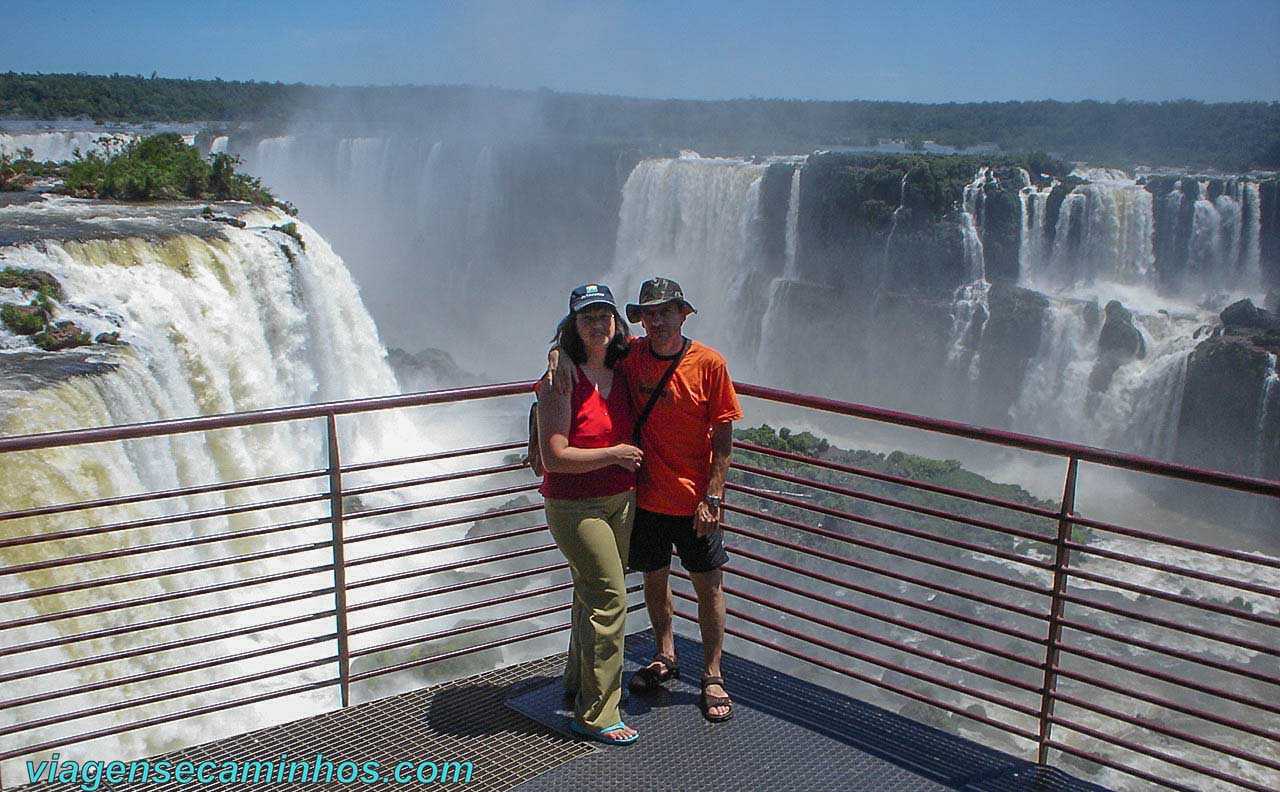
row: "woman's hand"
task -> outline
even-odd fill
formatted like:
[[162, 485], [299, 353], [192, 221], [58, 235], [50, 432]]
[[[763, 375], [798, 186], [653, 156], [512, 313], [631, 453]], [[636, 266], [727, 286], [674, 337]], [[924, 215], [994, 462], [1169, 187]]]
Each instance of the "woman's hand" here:
[[643, 455], [643, 451], [639, 448], [633, 445], [627, 444], [619, 444], [614, 446], [610, 447], [609, 451], [613, 457], [613, 463], [623, 468], [628, 471], [633, 472], [638, 469], [641, 463]]

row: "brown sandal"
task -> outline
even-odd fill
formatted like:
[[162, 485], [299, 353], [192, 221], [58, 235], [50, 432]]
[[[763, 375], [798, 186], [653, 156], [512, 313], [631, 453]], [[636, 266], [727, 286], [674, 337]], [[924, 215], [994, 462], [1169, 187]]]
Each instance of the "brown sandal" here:
[[[733, 718], [733, 702], [728, 696], [712, 696], [707, 694], [707, 688], [712, 685], [719, 685], [723, 688], [724, 682], [723, 677], [715, 676], [707, 676], [702, 678], [701, 685], [700, 708], [705, 719], [710, 722], [723, 722]], [[715, 707], [728, 707], [730, 711], [717, 717], [710, 714], [710, 710]]]
[[648, 665], [635, 673], [628, 684], [629, 690], [633, 693], [642, 695], [652, 693], [660, 689], [662, 684], [670, 680], [679, 678], [679, 667], [675, 658], [661, 654], [656, 654]]

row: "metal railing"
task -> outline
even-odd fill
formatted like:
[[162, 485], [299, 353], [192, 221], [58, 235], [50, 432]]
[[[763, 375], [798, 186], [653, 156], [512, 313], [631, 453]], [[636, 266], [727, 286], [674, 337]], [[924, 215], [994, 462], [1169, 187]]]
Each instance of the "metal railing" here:
[[[1265, 576], [1251, 579], [1205, 562], [1278, 573], [1280, 560], [1084, 517], [1078, 507], [1081, 463], [1188, 481], [1280, 502], [1280, 483], [1175, 465], [1095, 449], [740, 384], [741, 396], [1059, 457], [1064, 463], [1062, 497], [1057, 504], [977, 493], [846, 459], [820, 458], [738, 441], [724, 528], [736, 537], [726, 578], [732, 636], [810, 669], [926, 706], [924, 718], [962, 720], [1011, 738], [1044, 765], [1057, 754], [1182, 791], [1210, 778], [1253, 790], [1271, 789], [1266, 775], [1280, 773], [1280, 676], [1274, 671], [1280, 652], [1280, 594]], [[20, 713], [0, 731], [0, 760], [334, 686], [343, 707], [350, 704], [353, 684], [545, 636], [567, 629], [568, 571], [537, 519], [536, 485], [514, 460], [469, 462], [523, 448], [524, 440], [344, 466], [338, 416], [528, 394], [527, 382], [120, 427], [0, 439], [0, 465], [17, 452], [297, 421], [324, 421], [325, 468], [0, 512], [0, 549], [22, 561], [0, 568], [0, 579], [43, 582], [4, 590], [0, 605], [33, 604], [39, 612], [0, 621], [0, 659], [65, 652], [0, 675], [0, 684], [23, 681], [22, 696], [0, 695], [0, 712]], [[73, 514], [217, 495], [224, 505], [67, 527]], [[1238, 603], [1138, 582], [1113, 567], [1177, 577], [1270, 604], [1253, 612]], [[67, 726], [125, 709], [173, 702], [179, 708], [80, 731]], [[388, 481], [384, 470], [446, 463], [467, 467]], [[108, 700], [47, 715], [49, 705], [89, 694]], [[122, 573], [93, 576], [83, 570], [125, 559], [132, 565]], [[15, 634], [69, 624], [62, 633], [17, 643]], [[105, 665], [146, 656], [149, 662], [119, 675]], [[84, 645], [124, 639], [121, 648], [85, 656]], [[203, 649], [195, 661], [156, 661], [195, 646]], [[128, 687], [171, 678], [169, 687], [138, 695]], [[156, 629], [196, 634], [150, 642], [142, 636]], [[443, 629], [407, 635], [413, 624], [448, 619]], [[233, 696], [227, 690], [274, 681], [284, 685]], [[142, 544], [131, 531], [164, 528], [160, 539]], [[287, 496], [241, 502], [275, 486], [288, 488]], [[240, 527], [252, 515], [289, 516], [287, 520]], [[183, 534], [174, 526], [218, 524], [220, 530]], [[419, 567], [422, 555], [449, 552], [448, 561]], [[66, 686], [62, 677], [92, 667], [85, 680]], [[351, 487], [351, 479], [373, 473], [385, 479]], [[256, 664], [251, 674], [227, 671], [246, 659]], [[1143, 546], [1185, 555], [1158, 559]], [[695, 601], [688, 586], [677, 586], [677, 599]], [[6, 525], [38, 526], [35, 532], [4, 531]], [[169, 609], [158, 618], [144, 615], [156, 604]], [[190, 685], [185, 675], [197, 672], [211, 678]], [[1098, 540], [1116, 536], [1140, 549]], [[443, 484], [456, 491], [419, 496]]]

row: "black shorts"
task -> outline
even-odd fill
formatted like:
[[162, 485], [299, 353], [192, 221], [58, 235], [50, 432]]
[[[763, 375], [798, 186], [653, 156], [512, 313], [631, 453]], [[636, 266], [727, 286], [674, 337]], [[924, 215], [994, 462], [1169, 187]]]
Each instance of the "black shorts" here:
[[631, 537], [628, 565], [634, 571], [649, 572], [670, 567], [673, 544], [685, 570], [689, 572], [708, 572], [719, 568], [728, 562], [728, 556], [724, 547], [723, 531], [719, 526], [706, 536], [696, 536], [693, 516], [674, 516], [637, 509]]

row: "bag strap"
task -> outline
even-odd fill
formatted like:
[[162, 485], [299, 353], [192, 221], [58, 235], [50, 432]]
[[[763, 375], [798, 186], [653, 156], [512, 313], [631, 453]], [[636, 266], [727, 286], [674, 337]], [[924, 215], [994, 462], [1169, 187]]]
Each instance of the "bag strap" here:
[[679, 363], [690, 346], [689, 338], [684, 338], [681, 350], [666, 370], [640, 414], [636, 419], [632, 435], [633, 445], [639, 446], [641, 441], [641, 431], [644, 424], [657, 402]]

